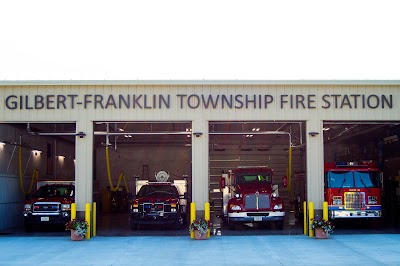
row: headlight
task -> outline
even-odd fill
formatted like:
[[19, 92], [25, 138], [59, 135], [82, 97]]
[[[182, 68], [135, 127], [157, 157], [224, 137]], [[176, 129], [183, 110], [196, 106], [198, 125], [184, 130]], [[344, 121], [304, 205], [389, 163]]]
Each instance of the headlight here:
[[342, 196], [333, 196], [333, 205], [342, 205]]
[[25, 211], [30, 211], [31, 209], [31, 204], [25, 204], [24, 207]]
[[282, 204], [276, 204], [278, 205], [274, 205], [274, 210], [278, 210], [282, 209]]
[[236, 193], [235, 196], [235, 198], [240, 198], [240, 194]]
[[67, 211], [71, 210], [70, 204], [62, 204], [61, 207], [62, 212], [63, 211]]
[[176, 212], [176, 208], [171, 208], [171, 212]]
[[236, 211], [240, 211], [241, 209], [242, 208], [238, 205], [233, 205], [233, 204], [230, 206], [231, 210]]
[[377, 204], [377, 196], [368, 196], [368, 204]]

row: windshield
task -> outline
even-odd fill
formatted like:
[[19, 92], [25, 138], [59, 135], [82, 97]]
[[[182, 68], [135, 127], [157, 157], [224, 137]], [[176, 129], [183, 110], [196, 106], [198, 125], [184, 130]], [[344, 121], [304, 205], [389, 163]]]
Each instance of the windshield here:
[[237, 176], [237, 183], [241, 183], [258, 182], [271, 182], [272, 180], [272, 174], [270, 173], [250, 173], [252, 174], [244, 173], [239, 173]]
[[346, 172], [342, 171], [333, 171], [325, 174], [326, 176], [326, 186], [330, 188], [380, 188], [380, 177], [378, 172], [367, 172], [357, 171], [353, 172], [349, 171]]
[[39, 188], [35, 195], [37, 197], [70, 197], [74, 196], [74, 187], [72, 186], [43, 186]]
[[355, 187], [357, 188], [361, 188], [365, 187], [370, 188], [379, 188], [380, 186], [380, 176], [378, 172], [354, 172], [355, 182]]
[[139, 197], [179, 197], [176, 187], [172, 186], [166, 186], [154, 185], [156, 186], [148, 185], [144, 185], [146, 186], [142, 186], [138, 194], [136, 195]]

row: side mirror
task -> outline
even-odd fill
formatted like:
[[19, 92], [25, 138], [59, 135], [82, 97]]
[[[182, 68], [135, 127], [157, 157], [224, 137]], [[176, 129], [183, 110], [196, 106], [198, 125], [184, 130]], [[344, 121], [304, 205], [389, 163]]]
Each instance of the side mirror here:
[[187, 193], [186, 191], [184, 194], [179, 196], [180, 199], [187, 199], [188, 198]]

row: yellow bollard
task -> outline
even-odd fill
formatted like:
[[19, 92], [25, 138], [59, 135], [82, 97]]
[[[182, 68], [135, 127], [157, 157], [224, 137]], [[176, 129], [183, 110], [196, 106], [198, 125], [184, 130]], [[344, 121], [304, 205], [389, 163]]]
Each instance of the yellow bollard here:
[[323, 204], [323, 218], [324, 220], [328, 220], [328, 202], [324, 201]]
[[[191, 202], [190, 207], [190, 223], [192, 223], [195, 219], [196, 221], [196, 204], [195, 202]], [[190, 235], [191, 238], [194, 238], [194, 232], [191, 232]]]
[[303, 228], [304, 226], [303, 230], [304, 235], [307, 235], [308, 230], [307, 225], [307, 203], [305, 200], [303, 203], [303, 224], [304, 224]]
[[96, 216], [96, 202], [93, 202], [93, 234], [91, 235], [96, 236], [97, 230], [96, 225], [97, 227], [96, 221], [97, 217]]
[[[311, 219], [314, 219], [314, 204], [313, 202], [309, 202], [309, 220], [308, 227], [311, 223]], [[314, 237], [314, 230], [309, 230], [309, 237]]]
[[[204, 205], [205, 216], [205, 220], [210, 221], [210, 203], [208, 202], [207, 201]], [[211, 237], [210, 236], [210, 230], [211, 230], [209, 227], [207, 234], [207, 238]]]
[[85, 238], [88, 239], [90, 239], [91, 230], [90, 229], [91, 225], [90, 218], [91, 217], [90, 210], [90, 203], [86, 203], [85, 208], [86, 206], [85, 211], [85, 220], [87, 221], [88, 225], [88, 230]]
[[71, 221], [74, 219], [76, 219], [76, 203], [71, 203]]

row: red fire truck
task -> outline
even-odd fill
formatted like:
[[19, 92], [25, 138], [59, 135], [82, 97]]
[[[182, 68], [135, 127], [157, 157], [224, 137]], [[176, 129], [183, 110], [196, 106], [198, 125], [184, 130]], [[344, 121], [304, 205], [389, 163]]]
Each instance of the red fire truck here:
[[259, 223], [274, 222], [277, 229], [282, 230], [284, 225], [284, 219], [285, 213], [283, 201], [278, 194], [278, 185], [273, 185], [272, 178], [273, 170], [265, 166], [243, 166], [230, 171], [222, 176], [221, 181], [221, 187], [223, 194], [223, 200], [224, 218], [228, 223], [230, 229], [234, 229], [237, 223]]
[[328, 202], [329, 218], [333, 219], [346, 218], [378, 218], [382, 217], [381, 197], [383, 176], [380, 170], [371, 161], [365, 161], [361, 162], [352, 162], [346, 163], [342, 162], [332, 163], [325, 163], [324, 168], [324, 199]]

